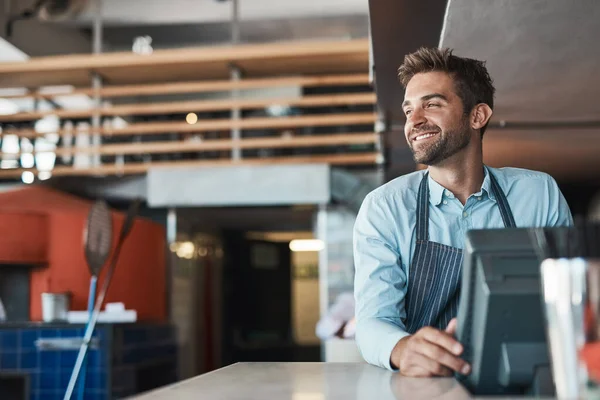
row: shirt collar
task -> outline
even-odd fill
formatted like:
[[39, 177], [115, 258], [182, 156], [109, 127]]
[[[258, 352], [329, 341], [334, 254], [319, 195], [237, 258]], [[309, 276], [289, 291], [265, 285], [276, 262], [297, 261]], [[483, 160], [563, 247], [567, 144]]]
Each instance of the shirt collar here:
[[429, 200], [432, 205], [439, 206], [443, 199], [445, 188], [437, 182], [433, 180], [430, 174], [428, 174], [429, 197]]
[[488, 198], [495, 202], [497, 202], [496, 196], [492, 190], [490, 174], [488, 167], [484, 165], [484, 174], [485, 172], [484, 180], [482, 185], [481, 194], [486, 193], [487, 193]]
[[[430, 174], [428, 174], [429, 200], [432, 205], [438, 206], [442, 203], [446, 189], [436, 181], [432, 179]], [[495, 202], [497, 201], [495, 196], [491, 188], [490, 174], [487, 166], [484, 166], [484, 180], [480, 191], [474, 195], [480, 195], [487, 194], [489, 198]], [[453, 198], [453, 195], [448, 190], [447, 196]]]

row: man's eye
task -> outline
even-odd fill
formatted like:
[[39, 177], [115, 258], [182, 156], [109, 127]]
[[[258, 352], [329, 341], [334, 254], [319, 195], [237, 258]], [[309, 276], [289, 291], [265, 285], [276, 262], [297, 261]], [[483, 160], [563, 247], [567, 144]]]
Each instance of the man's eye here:
[[429, 103], [427, 106], [427, 108], [437, 107], [438, 105], [439, 104]]
[[412, 114], [412, 110], [405, 110], [405, 115], [408, 116], [411, 112]]

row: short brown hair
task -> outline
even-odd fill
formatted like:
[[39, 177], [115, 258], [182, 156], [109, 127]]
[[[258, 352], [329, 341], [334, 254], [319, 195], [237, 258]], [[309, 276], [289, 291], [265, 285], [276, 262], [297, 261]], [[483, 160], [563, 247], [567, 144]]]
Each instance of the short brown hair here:
[[[463, 58], [453, 55], [451, 49], [427, 48], [422, 47], [415, 52], [406, 55], [402, 64], [397, 71], [400, 81], [405, 88], [415, 74], [436, 71], [449, 73], [454, 79], [457, 94], [462, 101], [465, 114], [469, 113], [478, 104], [485, 103], [493, 110], [495, 88], [491, 78], [485, 66], [485, 62], [473, 59]], [[487, 127], [487, 124], [480, 129], [482, 137]]]

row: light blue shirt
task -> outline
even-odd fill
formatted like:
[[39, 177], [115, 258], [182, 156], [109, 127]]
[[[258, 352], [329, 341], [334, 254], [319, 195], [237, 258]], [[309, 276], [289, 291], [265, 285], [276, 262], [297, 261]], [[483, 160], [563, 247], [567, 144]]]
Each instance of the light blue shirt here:
[[[355, 293], [356, 307], [356, 339], [365, 361], [391, 370], [390, 359], [393, 348], [400, 339], [408, 335], [405, 329], [405, 297], [407, 289], [409, 272], [416, 241], [416, 212], [418, 189], [425, 171], [418, 171], [395, 179], [378, 188], [367, 195], [358, 214], [354, 228]], [[481, 190], [468, 198], [464, 207], [453, 194], [429, 177], [428, 181], [430, 193], [429, 206], [429, 240], [463, 249], [466, 232], [471, 229], [502, 228], [504, 224], [490, 185], [489, 170], [493, 173], [511, 208], [517, 227], [532, 227], [572, 225], [572, 217], [568, 206], [554, 179], [546, 173], [514, 168], [495, 169], [486, 166], [484, 179]]]

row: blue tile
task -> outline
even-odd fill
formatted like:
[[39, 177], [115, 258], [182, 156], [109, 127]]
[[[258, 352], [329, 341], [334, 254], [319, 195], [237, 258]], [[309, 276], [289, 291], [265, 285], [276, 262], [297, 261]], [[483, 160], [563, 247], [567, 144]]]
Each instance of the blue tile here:
[[40, 387], [41, 377], [39, 372], [35, 372], [37, 373], [31, 373], [31, 383], [32, 383], [35, 390], [38, 391], [39, 391]]
[[38, 368], [38, 353], [34, 351], [27, 351], [20, 354], [20, 368], [25, 370]]
[[45, 329], [41, 329], [40, 333], [40, 337], [45, 338], [55, 338], [59, 336], [59, 330], [57, 329], [51, 329], [47, 328]]
[[92, 349], [88, 350], [87, 356], [88, 366], [91, 367], [98, 367], [99, 359], [98, 354], [98, 350], [90, 350]]
[[58, 333], [58, 336], [62, 338], [68, 338], [81, 337], [82, 335], [81, 330], [75, 329], [60, 329]]
[[93, 367], [96, 368], [105, 368], [107, 364], [106, 357], [107, 359], [107, 353], [103, 351], [97, 350], [89, 350], [88, 353], [88, 365]]
[[84, 395], [84, 400], [104, 400], [106, 396], [105, 397], [105, 393], [94, 390], [86, 390], [86, 391]]
[[[89, 368], [86, 373], [85, 385], [86, 391], [88, 391], [92, 389], [92, 373], [91, 375]], [[78, 387], [79, 385], [79, 381], [80, 383], [83, 378], [83, 375], [81, 374], [80, 373], [78, 380]]]
[[0, 365], [2, 369], [17, 369], [18, 365], [18, 354], [16, 353], [4, 353], [0, 355]]
[[75, 364], [77, 358], [78, 352], [77, 350], [64, 350], [66, 351], [61, 351], [59, 354], [59, 359], [60, 357], [59, 364], [60, 368], [73, 368]]
[[17, 334], [18, 336], [18, 331], [14, 330], [6, 330], [0, 333], [0, 349], [2, 349], [2, 352], [13, 351], [17, 351], [18, 343]]
[[29, 390], [31, 395], [33, 395], [34, 392], [37, 391], [38, 385], [38, 374], [34, 372], [30, 372], [29, 375]]
[[40, 389], [45, 390], [58, 390], [59, 377], [58, 376], [58, 370], [54, 370], [56, 371], [48, 372], [45, 371], [40, 374]]
[[106, 378], [107, 374], [105, 370], [94, 370], [96, 371], [91, 371], [91, 374], [89, 374], [89, 378], [88, 383], [89, 387], [96, 390], [106, 389]]
[[59, 383], [60, 383], [59, 387], [62, 388], [66, 389], [68, 385], [71, 375], [72, 370], [61, 370]]
[[43, 370], [51, 370], [59, 368], [59, 353], [56, 351], [40, 351], [40, 362], [41, 360], [40, 368]]
[[64, 393], [56, 389], [52, 389], [54, 390], [43, 390], [39, 391], [39, 400], [62, 400]]
[[38, 338], [38, 330], [27, 329], [26, 330], [22, 330], [20, 333], [21, 337], [21, 347], [26, 350], [30, 350], [36, 349], [35, 344], [35, 342]]
[[105, 340], [107, 336], [106, 332], [106, 328], [101, 327], [97, 327], [94, 333], [94, 336], [98, 338], [101, 341]]

